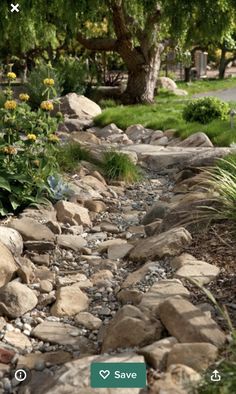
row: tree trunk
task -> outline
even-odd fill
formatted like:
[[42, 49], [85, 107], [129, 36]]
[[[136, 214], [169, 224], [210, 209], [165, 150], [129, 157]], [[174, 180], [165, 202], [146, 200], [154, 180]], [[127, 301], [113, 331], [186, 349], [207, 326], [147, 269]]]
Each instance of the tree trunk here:
[[158, 50], [157, 52], [148, 63], [142, 65], [134, 70], [130, 70], [128, 73], [128, 78], [127, 87], [121, 98], [124, 104], [134, 104], [138, 103], [147, 104], [152, 104], [154, 101], [154, 96], [158, 74], [160, 69], [161, 59], [161, 52]]
[[191, 82], [191, 67], [185, 67], [184, 70], [184, 82]]
[[225, 48], [226, 47], [223, 47], [221, 53], [221, 55], [219, 67], [219, 79], [224, 79], [226, 67], [228, 63], [227, 64], [226, 57], [226, 52], [227, 52]]

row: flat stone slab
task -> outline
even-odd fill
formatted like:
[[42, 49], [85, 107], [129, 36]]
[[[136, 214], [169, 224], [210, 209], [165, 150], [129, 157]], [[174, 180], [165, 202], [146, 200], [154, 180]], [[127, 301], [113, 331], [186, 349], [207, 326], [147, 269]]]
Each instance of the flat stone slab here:
[[147, 308], [153, 310], [161, 303], [166, 299], [173, 297], [178, 295], [185, 298], [190, 298], [190, 293], [187, 288], [183, 286], [180, 280], [176, 279], [169, 279], [165, 280], [159, 281], [153, 285], [147, 293], [145, 293], [138, 307], [143, 308]]
[[47, 342], [54, 343], [62, 345], [79, 345], [80, 331], [77, 327], [75, 327], [69, 324], [59, 323], [61, 322], [44, 321], [46, 322], [41, 323], [34, 328], [32, 335], [33, 336]]
[[168, 147], [158, 146], [146, 144], [136, 144], [132, 145], [126, 145], [120, 149], [125, 150], [131, 152], [135, 152], [138, 156], [139, 161], [145, 162], [145, 165], [152, 170], [159, 171], [163, 171], [175, 167], [179, 169], [183, 168], [188, 165], [195, 166], [204, 166], [212, 165], [216, 159], [224, 156], [230, 153], [235, 152], [235, 148], [224, 148], [216, 147], [212, 148], [204, 147]]

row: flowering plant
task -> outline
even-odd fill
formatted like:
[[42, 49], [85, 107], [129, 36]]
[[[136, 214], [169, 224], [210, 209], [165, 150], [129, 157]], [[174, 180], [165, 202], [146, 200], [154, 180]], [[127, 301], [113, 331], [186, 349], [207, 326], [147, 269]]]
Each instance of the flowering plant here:
[[41, 82], [48, 90], [47, 96], [48, 100], [41, 103], [40, 108], [34, 111], [30, 107], [27, 102], [30, 98], [27, 93], [21, 93], [18, 100], [14, 100], [11, 85], [17, 76], [11, 72], [7, 74], [8, 82], [8, 87], [5, 93], [6, 100], [3, 107], [0, 110], [0, 215], [5, 215], [10, 212], [21, 210], [29, 204], [46, 202], [48, 198], [52, 198], [53, 192], [48, 183], [48, 177], [58, 172], [58, 166], [56, 157], [57, 147], [60, 138], [55, 134], [61, 117], [53, 117], [50, 113], [53, 108], [52, 98], [54, 81], [51, 77]]

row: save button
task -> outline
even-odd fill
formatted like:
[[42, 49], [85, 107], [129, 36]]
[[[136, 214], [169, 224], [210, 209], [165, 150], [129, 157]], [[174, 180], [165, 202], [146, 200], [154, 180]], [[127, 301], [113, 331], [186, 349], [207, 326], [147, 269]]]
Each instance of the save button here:
[[95, 362], [91, 364], [90, 375], [91, 387], [96, 388], [142, 388], [146, 387], [146, 365], [143, 363], [109, 363], [105, 362], [103, 363]]

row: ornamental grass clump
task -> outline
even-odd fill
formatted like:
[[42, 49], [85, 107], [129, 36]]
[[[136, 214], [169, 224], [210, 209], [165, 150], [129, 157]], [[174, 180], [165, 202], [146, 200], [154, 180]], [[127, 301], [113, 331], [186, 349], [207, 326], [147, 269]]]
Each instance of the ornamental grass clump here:
[[102, 164], [102, 168], [104, 173], [105, 178], [109, 181], [116, 180], [120, 181], [124, 181], [128, 183], [134, 183], [141, 179], [141, 174], [139, 169], [133, 162], [127, 154], [122, 153], [115, 151], [107, 151], [104, 155]]
[[42, 100], [39, 107], [34, 112], [28, 104], [30, 97], [28, 93], [21, 93], [18, 100], [13, 99], [12, 83], [16, 78], [16, 74], [11, 72], [7, 74], [8, 82], [8, 86], [5, 92], [5, 101], [3, 106], [0, 110], [0, 217], [13, 212], [18, 212], [30, 204], [47, 203], [49, 198], [53, 200], [53, 192], [48, 182], [49, 177], [58, 173], [59, 169], [58, 163], [56, 159], [59, 139], [56, 133], [61, 117], [55, 117], [51, 116], [50, 112], [53, 108], [54, 81], [52, 77], [40, 82], [46, 91], [46, 101]]
[[[215, 222], [227, 220], [229, 228], [233, 228], [234, 233], [236, 228], [236, 163], [234, 163], [224, 159], [220, 159], [221, 164], [211, 168], [205, 169], [202, 172], [199, 176], [199, 186], [201, 186], [202, 190], [206, 189], [206, 196], [210, 193], [212, 197], [210, 199], [206, 197], [206, 201], [202, 200], [196, 208], [192, 210], [191, 216], [194, 218], [191, 222], [197, 222], [204, 221], [209, 223], [214, 221]], [[185, 224], [191, 224], [186, 219]]]

